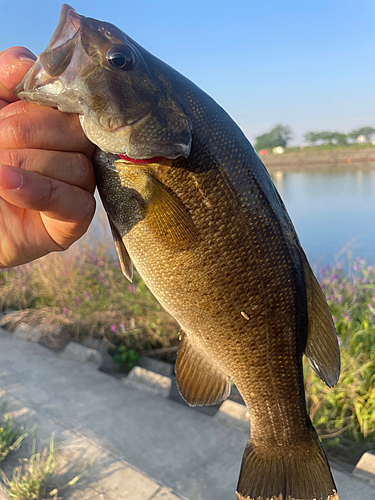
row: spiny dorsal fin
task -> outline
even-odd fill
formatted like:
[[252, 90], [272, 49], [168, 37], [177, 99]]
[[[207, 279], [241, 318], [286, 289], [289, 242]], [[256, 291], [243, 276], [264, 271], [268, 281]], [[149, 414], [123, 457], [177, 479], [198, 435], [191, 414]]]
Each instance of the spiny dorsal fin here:
[[149, 180], [151, 188], [152, 196], [149, 202], [146, 221], [149, 228], [157, 238], [167, 245], [180, 249], [186, 249], [191, 247], [198, 239], [198, 233], [188, 211], [160, 182], [151, 176], [149, 176]]
[[177, 360], [175, 367], [176, 375], [176, 384], [184, 400], [191, 406], [213, 405], [222, 401], [228, 397], [230, 393], [230, 378], [213, 365], [210, 361], [202, 352], [191, 345], [186, 334], [181, 331], [181, 342], [178, 353]]
[[119, 233], [110, 218], [108, 217], [109, 222], [114, 241], [116, 250], [119, 258], [121, 269], [126, 278], [132, 283], [133, 271], [133, 267], [131, 259]]
[[322, 380], [330, 387], [337, 383], [340, 373], [340, 356], [338, 342], [332, 317], [327, 303], [321, 288], [310, 267], [305, 257], [304, 268], [307, 294], [308, 314], [308, 333], [307, 342], [304, 353], [313, 369]]

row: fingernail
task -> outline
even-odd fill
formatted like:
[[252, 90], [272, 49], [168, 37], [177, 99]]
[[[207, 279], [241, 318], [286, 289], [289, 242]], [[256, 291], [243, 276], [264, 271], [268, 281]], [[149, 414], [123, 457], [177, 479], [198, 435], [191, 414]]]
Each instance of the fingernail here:
[[15, 190], [20, 189], [23, 183], [23, 175], [20, 169], [13, 167], [5, 165], [0, 165], [0, 185], [4, 188], [10, 190]]
[[24, 47], [14, 47], [7, 50], [0, 56], [0, 68], [1, 84], [8, 90], [12, 90], [16, 83], [18, 83], [13, 80], [15, 79], [14, 72], [18, 73], [22, 70], [27, 70], [26, 64], [30, 65], [35, 62], [36, 58], [33, 53]]
[[27, 51], [19, 53], [18, 58], [18, 59], [22, 61], [26, 61], [35, 62], [37, 59], [37, 57], [31, 52], [26, 49]]
[[12, 56], [22, 61], [28, 61], [35, 62], [37, 58], [30, 50], [24, 47], [13, 47], [6, 52], [7, 56]]

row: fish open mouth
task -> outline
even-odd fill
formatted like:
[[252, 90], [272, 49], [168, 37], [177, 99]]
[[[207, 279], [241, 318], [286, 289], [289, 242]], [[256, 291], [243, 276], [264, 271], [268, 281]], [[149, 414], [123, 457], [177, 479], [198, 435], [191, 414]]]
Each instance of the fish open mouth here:
[[[75, 12], [73, 8], [66, 4], [63, 4], [58, 24], [45, 51], [40, 54], [36, 62], [22, 81], [13, 91], [16, 96], [22, 99], [32, 101], [36, 98], [41, 105], [54, 106], [53, 96], [60, 94], [64, 88], [75, 76], [73, 68], [70, 77], [67, 71], [73, 56], [75, 47], [79, 41], [79, 35], [82, 27], [81, 16]], [[57, 81], [55, 78], [64, 73], [64, 81]], [[78, 108], [64, 111], [79, 112]]]
[[46, 48], [46, 52], [47, 50], [56, 48], [62, 45], [67, 41], [75, 36], [81, 28], [81, 16], [77, 14], [73, 7], [72, 7], [67, 4], [63, 4], [61, 11], [59, 20], [56, 28], [53, 34], [49, 43]]

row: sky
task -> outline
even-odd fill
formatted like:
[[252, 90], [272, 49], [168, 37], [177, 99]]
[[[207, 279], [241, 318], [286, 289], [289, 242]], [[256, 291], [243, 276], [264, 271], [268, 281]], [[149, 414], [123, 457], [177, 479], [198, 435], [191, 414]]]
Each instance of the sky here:
[[[302, 144], [304, 133], [314, 130], [332, 130], [347, 133], [360, 126], [375, 125], [375, 0], [284, 0], [234, 0], [225, 2], [206, 0], [123, 0], [119, 1], [75, 0], [72, 5], [78, 13], [115, 24], [148, 50], [188, 77], [216, 100], [234, 119], [254, 144], [256, 136], [267, 132], [277, 123], [290, 126], [293, 134], [292, 145]], [[2, 27], [0, 31], [0, 50], [15, 45], [24, 45], [37, 54], [44, 50], [58, 22], [61, 4], [53, 0], [39, 0], [35, 2], [20, 0], [0, 0]]]

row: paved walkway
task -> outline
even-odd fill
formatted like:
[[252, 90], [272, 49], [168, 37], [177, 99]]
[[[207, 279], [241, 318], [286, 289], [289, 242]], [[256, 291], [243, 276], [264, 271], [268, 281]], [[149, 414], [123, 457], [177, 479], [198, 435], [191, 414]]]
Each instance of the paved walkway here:
[[[38, 423], [38, 437], [48, 437], [54, 432], [57, 445], [67, 459], [54, 486], [60, 487], [76, 475], [96, 456], [95, 463], [87, 474], [74, 486], [58, 492], [60, 496], [65, 500], [175, 500], [182, 498], [190, 500], [233, 500], [243, 450], [247, 440], [246, 432], [221, 422], [215, 417], [211, 417], [157, 395], [127, 387], [119, 380], [96, 370], [92, 366], [79, 364], [63, 359], [41, 345], [14, 340], [8, 332], [0, 330], [0, 401], [7, 400], [7, 411], [28, 429]], [[375, 489], [344, 472], [333, 469], [341, 500], [370, 500], [375, 498]], [[30, 452], [31, 438], [21, 446], [16, 456], [25, 458]], [[1, 464], [8, 475], [16, 464], [17, 459], [9, 457]], [[0, 499], [5, 497], [0, 489]]]

